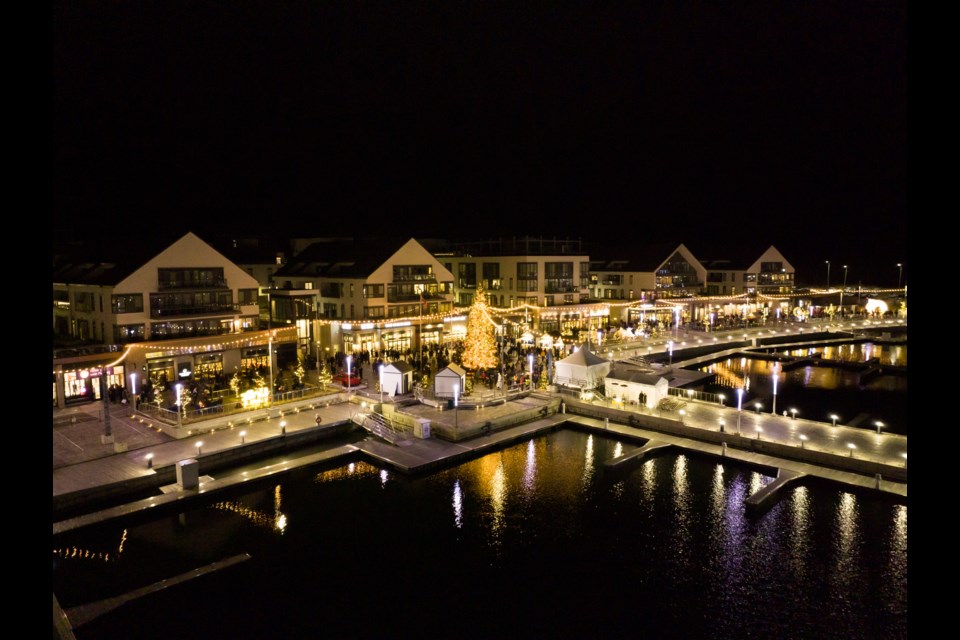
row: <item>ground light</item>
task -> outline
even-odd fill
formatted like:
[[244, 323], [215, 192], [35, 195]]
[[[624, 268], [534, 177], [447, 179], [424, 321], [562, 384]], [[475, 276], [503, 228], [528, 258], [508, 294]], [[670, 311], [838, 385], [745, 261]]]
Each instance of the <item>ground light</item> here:
[[[147, 468], [152, 470], [153, 466], [153, 461], [154, 455], [153, 453], [149, 453], [145, 456], [147, 463]], [[904, 456], [905, 458], [905, 453]]]
[[804, 444], [807, 439], [807, 436], [802, 434], [799, 436], [802, 450], [804, 448]]
[[202, 447], [203, 443], [202, 441], [198, 441], [195, 445], [197, 449], [197, 455], [200, 455], [202, 452]]
[[839, 417], [835, 414], [831, 414], [829, 417], [831, 418], [832, 422], [832, 426], [836, 426], [837, 421]]
[[239, 435], [240, 435], [241, 439], [241, 444], [243, 444], [245, 443], [245, 439], [246, 431], [241, 431]]
[[854, 451], [856, 449], [856, 445], [852, 443], [848, 443], [847, 445], [849, 449], [850, 453], [850, 457], [853, 457]]

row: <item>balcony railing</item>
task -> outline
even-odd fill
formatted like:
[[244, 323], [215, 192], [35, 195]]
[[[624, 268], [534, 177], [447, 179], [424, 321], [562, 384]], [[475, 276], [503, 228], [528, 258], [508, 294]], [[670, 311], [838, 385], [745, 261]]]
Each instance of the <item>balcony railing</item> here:
[[228, 304], [218, 303], [203, 305], [180, 305], [156, 307], [151, 307], [150, 318], [155, 319], [189, 316], [231, 314], [240, 312], [240, 305], [233, 303]]
[[179, 280], [169, 281], [162, 281], [158, 282], [158, 290], [164, 291], [177, 290], [212, 289], [224, 289], [228, 288], [227, 282], [227, 278], [217, 278], [215, 279], [193, 282], [187, 282]]

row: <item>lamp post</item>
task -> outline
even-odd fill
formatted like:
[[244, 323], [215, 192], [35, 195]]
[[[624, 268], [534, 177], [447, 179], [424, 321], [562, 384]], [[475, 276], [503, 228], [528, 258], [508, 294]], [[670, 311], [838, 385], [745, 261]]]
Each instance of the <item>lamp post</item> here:
[[533, 353], [528, 354], [529, 376], [529, 382], [531, 392], [533, 389]]
[[686, 411], [680, 408], [679, 412], [679, 416], [680, 424], [684, 424], [684, 418]]
[[848, 443], [847, 445], [849, 449], [851, 459], [853, 456], [854, 450], [856, 449], [856, 445], [852, 443]]
[[902, 283], [902, 272], [903, 268], [902, 263], [897, 263], [896, 266], [897, 266], [899, 270], [898, 281], [898, 288], [900, 288]]
[[760, 438], [760, 434], [762, 433], [762, 429], [760, 426], [756, 426], [756, 439], [759, 440]]
[[131, 393], [133, 400], [133, 404], [135, 410], [137, 406], [136, 383], [137, 374], [135, 372], [131, 374]]
[[843, 295], [846, 284], [848, 265], [843, 265], [844, 274], [843, 283], [840, 294], [840, 307], [842, 312], [843, 300]]
[[807, 439], [807, 436], [802, 434], [799, 436], [802, 450], [804, 448], [804, 444]]
[[154, 454], [152, 453], [148, 453], [147, 455], [146, 453], [147, 466], [148, 470], [153, 468], [153, 462]]
[[280, 425], [280, 432], [281, 434], [285, 434], [286, 430], [286, 421], [281, 420]]
[[176, 387], [176, 399], [178, 423], [178, 428], [182, 426], [182, 408], [181, 403], [182, 387], [182, 383], [177, 383], [175, 389]]
[[772, 408], [771, 415], [776, 415], [776, 407], [777, 385], [778, 379], [777, 364], [774, 362], [772, 375], [773, 391]]
[[198, 441], [195, 445], [197, 449], [197, 455], [199, 456], [202, 452], [202, 447], [203, 443], [202, 441]]
[[348, 390], [348, 397], [351, 389], [351, 368], [352, 356], [348, 355], [347, 357], [346, 355], [347, 374]]
[[669, 341], [668, 342], [669, 360], [668, 364], [672, 366], [673, 340]]
[[876, 425], [878, 435], [882, 434], [881, 433], [882, 428], [885, 426], [883, 422], [879, 421], [875, 421], [875, 427]]
[[829, 290], [830, 272], [830, 261], [828, 260], [826, 261], [825, 261], [827, 269], [827, 276], [826, 289]]
[[790, 411], [792, 415], [792, 419], [795, 420], [796, 418], [797, 409], [795, 408], [791, 408]]
[[[380, 402], [382, 406], [383, 400], [383, 380], [382, 376], [383, 372], [383, 364], [381, 363], [378, 367], [379, 375], [380, 397]], [[381, 410], [382, 413], [382, 407]]]
[[737, 417], [737, 430], [738, 436], [741, 432], [741, 428], [740, 426], [741, 420], [741, 413], [742, 405], [743, 387], [737, 389], [738, 402], [737, 409], [738, 412]]
[[719, 421], [720, 432], [722, 433], [725, 432], [725, 422], [723, 418], [720, 418]]
[[757, 415], [759, 415], [762, 407], [762, 403], [758, 402], [756, 402], [755, 405], [755, 407]]
[[458, 430], [458, 402], [459, 388], [459, 384], [454, 384], [454, 398], [455, 420], [455, 430]]
[[241, 431], [239, 435], [240, 435], [241, 439], [241, 444], [245, 444], [245, 439], [246, 431]]
[[718, 394], [721, 406], [722, 407], [724, 406], [725, 396], [724, 394]]
[[831, 414], [830, 417], [832, 421], [832, 426], [836, 426], [837, 421], [839, 417], [835, 414]]
[[270, 386], [269, 391], [269, 403], [272, 407], [274, 396], [274, 382], [273, 359], [272, 345], [273, 337], [271, 335], [268, 341], [268, 349], [269, 371], [270, 378], [269, 382]]

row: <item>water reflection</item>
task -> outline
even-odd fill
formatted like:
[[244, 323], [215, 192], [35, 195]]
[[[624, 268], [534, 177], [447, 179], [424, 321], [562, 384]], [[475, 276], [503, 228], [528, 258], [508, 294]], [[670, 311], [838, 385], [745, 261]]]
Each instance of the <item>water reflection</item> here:
[[790, 536], [790, 563], [795, 574], [801, 579], [805, 579], [807, 570], [806, 557], [809, 551], [810, 502], [809, 491], [805, 486], [798, 486], [792, 492], [790, 499], [790, 513], [791, 517]]
[[457, 479], [454, 484], [452, 501], [455, 525], [458, 529], [462, 527], [462, 512], [463, 508], [462, 501], [462, 496], [459, 479]]
[[[110, 634], [93, 627], [77, 638], [138, 637], [137, 627], [150, 624], [154, 638], [200, 638], [215, 619], [219, 637], [307, 637], [322, 618], [326, 637], [391, 638], [390, 625], [400, 618], [432, 637], [460, 624], [470, 637], [502, 637], [504, 615], [531, 637], [594, 637], [599, 624], [622, 630], [638, 623], [636, 604], [642, 601], [644, 636], [675, 637], [702, 638], [763, 637], [905, 637], [907, 509], [872, 495], [852, 495], [831, 485], [804, 484], [789, 491], [767, 513], [747, 514], [743, 500], [771, 479], [728, 459], [720, 463], [689, 455], [661, 452], [624, 477], [584, 471], [629, 446], [614, 437], [562, 430], [421, 478], [391, 473], [385, 491], [382, 469], [360, 462], [310, 476], [290, 476], [281, 487], [270, 482], [223, 499], [263, 516], [263, 525], [283, 523], [286, 535], [250, 525], [234, 511], [204, 508], [191, 513], [191, 527], [178, 527], [176, 515], [125, 528], [110, 525], [63, 535], [55, 543], [54, 591], [65, 608], [116, 595], [243, 551], [252, 554], [241, 571], [222, 572], [166, 590], [164, 608], [129, 604], [129, 626], [123, 626], [123, 611], [113, 617], [118, 630]], [[405, 589], [430, 595], [433, 606], [417, 609], [399, 597], [377, 602], [377, 615], [343, 616], [343, 611], [363, 611], [370, 575], [401, 575]], [[548, 587], [549, 616], [528, 610], [531, 584]], [[88, 561], [85, 549], [113, 550], [121, 539], [122, 562]], [[197, 607], [214, 588], [218, 601], [234, 603], [236, 616]], [[200, 622], [186, 627], [163, 611], [199, 611]], [[384, 539], [403, 540], [403, 553]]]

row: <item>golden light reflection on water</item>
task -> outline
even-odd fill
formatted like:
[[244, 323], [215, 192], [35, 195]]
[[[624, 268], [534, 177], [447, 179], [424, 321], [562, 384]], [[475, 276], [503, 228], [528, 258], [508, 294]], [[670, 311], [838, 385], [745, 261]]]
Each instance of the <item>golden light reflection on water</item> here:
[[282, 534], [286, 528], [287, 524], [287, 519], [286, 515], [282, 513], [281, 508], [282, 500], [281, 489], [281, 485], [276, 485], [274, 493], [274, 527]]
[[617, 458], [623, 456], [623, 447], [622, 443], [618, 441], [615, 446], [613, 454], [613, 458]]
[[455, 525], [458, 529], [462, 527], [462, 511], [463, 507], [462, 494], [459, 479], [454, 482], [452, 501]]
[[795, 573], [801, 578], [805, 577], [807, 566], [806, 558], [809, 548], [810, 531], [809, 512], [811, 508], [809, 492], [805, 486], [798, 486], [793, 490], [790, 511], [792, 522], [790, 533], [790, 555], [791, 565]]
[[494, 540], [498, 542], [503, 532], [505, 521], [504, 523], [505, 507], [507, 496], [506, 476], [501, 459], [491, 480], [490, 489], [490, 499], [492, 511], [491, 533], [493, 534]]
[[124, 529], [121, 535], [119, 544], [115, 553], [108, 551], [94, 551], [73, 546], [52, 549], [52, 555], [57, 558], [64, 559], [93, 560], [103, 562], [110, 562], [118, 560], [123, 552], [128, 533], [127, 529]]
[[527, 453], [526, 462], [524, 470], [523, 483], [524, 489], [527, 494], [531, 494], [533, 492], [537, 469], [536, 448], [533, 440], [529, 440], [527, 448]]
[[644, 502], [649, 504], [653, 502], [656, 477], [656, 470], [653, 460], [647, 460], [641, 465], [640, 480], [640, 492]]
[[846, 590], [855, 577], [854, 572], [857, 560], [858, 514], [858, 506], [856, 496], [845, 491], [841, 496], [836, 509], [836, 522], [835, 529], [837, 538], [836, 549], [835, 568], [831, 575], [833, 587], [838, 590]]
[[381, 483], [381, 487], [385, 487], [386, 484], [389, 478], [389, 475], [386, 469], [381, 469], [379, 474]]
[[350, 463], [345, 466], [336, 468], [321, 472], [314, 476], [314, 481], [319, 483], [346, 479], [352, 476], [357, 477], [364, 477], [378, 472], [378, 469], [372, 465], [362, 461], [355, 463]]
[[593, 439], [593, 435], [589, 435], [587, 439], [585, 450], [585, 460], [581, 482], [582, 488], [588, 487], [593, 476], [594, 472], [594, 460]]

